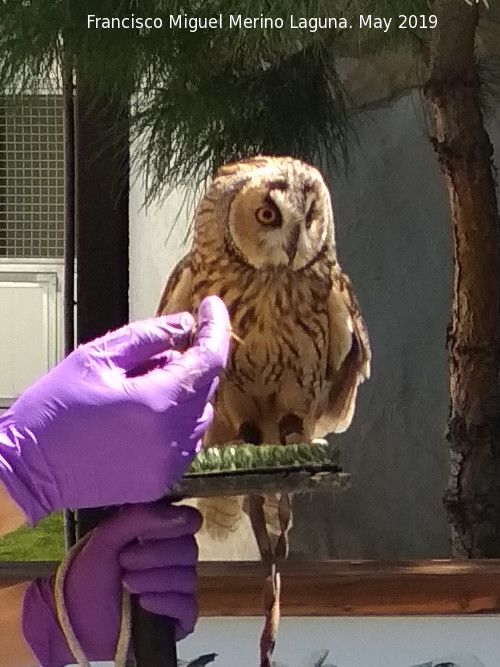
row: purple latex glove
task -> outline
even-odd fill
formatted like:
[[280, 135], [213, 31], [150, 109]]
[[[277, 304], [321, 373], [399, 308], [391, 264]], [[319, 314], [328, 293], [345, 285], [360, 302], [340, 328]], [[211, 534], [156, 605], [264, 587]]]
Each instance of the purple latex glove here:
[[[200, 437], [211, 422], [213, 411], [209, 402], [217, 386], [217, 376], [226, 362], [229, 344], [229, 318], [223, 302], [217, 297], [209, 297], [201, 303], [198, 314], [198, 326], [193, 345], [183, 354], [168, 348], [185, 348], [189, 343], [194, 325], [193, 318], [185, 313], [136, 322], [80, 347], [27, 390], [0, 418], [0, 477], [12, 497], [33, 524], [50, 512], [67, 507], [76, 508], [151, 501], [163, 495], [167, 487], [184, 473], [199, 447]], [[137, 376], [137, 367], [153, 369]]]
[[[76, 637], [89, 660], [113, 660], [115, 653], [120, 624], [122, 581], [130, 592], [138, 594], [141, 606], [156, 613], [168, 616], [176, 620], [176, 639], [181, 639], [193, 631], [197, 617], [196, 588], [196, 571], [197, 549], [194, 534], [199, 528], [201, 521], [199, 513], [192, 507], [154, 504], [125, 507], [95, 528], [89, 540], [75, 557], [66, 576], [64, 596], [69, 618]], [[25, 638], [42, 667], [57, 667], [75, 662], [57, 620], [53, 590], [53, 578], [40, 578], [31, 583], [24, 596], [22, 625]]]

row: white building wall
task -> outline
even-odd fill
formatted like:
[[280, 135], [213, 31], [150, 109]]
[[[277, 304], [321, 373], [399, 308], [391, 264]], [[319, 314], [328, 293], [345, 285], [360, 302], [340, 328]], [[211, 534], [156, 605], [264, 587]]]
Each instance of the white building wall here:
[[130, 285], [129, 294], [130, 320], [149, 317], [155, 313], [166, 278], [178, 261], [189, 250], [189, 242], [186, 236], [190, 227], [191, 217], [185, 206], [183, 193], [177, 191], [163, 201], [146, 208], [144, 204], [144, 184], [137, 180], [130, 190]]

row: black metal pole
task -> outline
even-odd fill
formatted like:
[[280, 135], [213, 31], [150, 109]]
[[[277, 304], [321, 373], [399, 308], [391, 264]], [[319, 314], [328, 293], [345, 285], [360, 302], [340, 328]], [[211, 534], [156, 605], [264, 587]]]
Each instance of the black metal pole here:
[[137, 600], [132, 600], [132, 637], [135, 659], [137, 667], [178, 667], [175, 637], [175, 627], [173, 619], [155, 614], [140, 607]]
[[[129, 266], [128, 245], [129, 240], [128, 199], [129, 174], [128, 155], [128, 134], [125, 129], [128, 118], [128, 97], [124, 95], [120, 103], [116, 99], [112, 102], [90, 84], [77, 60], [75, 64], [76, 73], [75, 98], [75, 164], [76, 186], [75, 198], [76, 234], [76, 287], [77, 297], [76, 336], [78, 344], [84, 343], [128, 322], [129, 317], [128, 306]], [[97, 525], [104, 514], [99, 508], [78, 511], [78, 534], [80, 538]]]
[[75, 137], [73, 68], [70, 62], [66, 60], [63, 73], [63, 107], [64, 129], [64, 166], [65, 212], [64, 245], [64, 338], [65, 355], [69, 354], [74, 349], [75, 341], [75, 296], [74, 292], [75, 284]]
[[[126, 131], [128, 119], [128, 93], [120, 100], [114, 99], [112, 103], [88, 84], [77, 63], [75, 99], [76, 175], [77, 342], [83, 343], [127, 322], [129, 318], [128, 303], [129, 271], [129, 221], [128, 217], [129, 169], [129, 137]], [[176, 647], [173, 620], [143, 610], [134, 599], [132, 605], [133, 622], [132, 631], [136, 667], [177, 667]], [[96, 526], [110, 508], [101, 508], [78, 511], [78, 532], [79, 538]]]
[[[74, 348], [75, 340], [75, 300], [74, 296], [75, 278], [75, 140], [74, 105], [74, 71], [71, 59], [66, 53], [64, 61], [62, 76], [63, 84], [63, 113], [64, 135], [64, 188], [65, 194], [64, 207], [64, 296], [63, 315], [64, 337], [64, 347], [65, 355], [69, 355]], [[64, 517], [65, 546], [67, 550], [76, 543], [76, 518], [72, 509], [65, 509]]]

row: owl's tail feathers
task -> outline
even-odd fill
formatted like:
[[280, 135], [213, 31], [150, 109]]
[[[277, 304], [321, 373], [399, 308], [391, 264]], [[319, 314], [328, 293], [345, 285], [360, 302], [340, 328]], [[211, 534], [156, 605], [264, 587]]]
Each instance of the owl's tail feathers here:
[[197, 503], [197, 507], [203, 516], [203, 524], [201, 531], [207, 533], [212, 539], [220, 541], [228, 539], [231, 534], [237, 531], [244, 516], [242, 507], [243, 501], [242, 497], [238, 496], [228, 496], [226, 497], [218, 497], [200, 498]]

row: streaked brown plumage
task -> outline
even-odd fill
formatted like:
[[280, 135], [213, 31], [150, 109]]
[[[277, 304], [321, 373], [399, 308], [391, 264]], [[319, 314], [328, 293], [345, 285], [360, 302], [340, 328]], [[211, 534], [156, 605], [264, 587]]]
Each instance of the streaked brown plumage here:
[[[306, 442], [330, 432], [344, 432], [351, 423], [359, 384], [369, 377], [371, 353], [367, 331], [349, 280], [337, 262], [330, 196], [319, 171], [293, 158], [260, 156], [221, 166], [198, 207], [195, 215], [193, 244], [190, 251], [172, 272], [162, 295], [157, 313], [168, 313], [184, 310], [195, 312], [204, 295], [218, 294], [228, 306], [234, 333], [241, 342], [233, 341], [227, 368], [221, 380], [214, 404], [215, 418], [203, 441], [205, 445], [239, 441], [262, 443]], [[241, 506], [229, 498], [220, 502], [200, 504], [208, 530], [220, 536], [236, 527]]]

